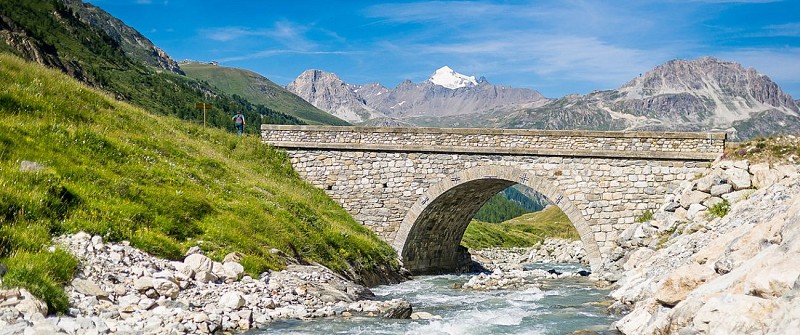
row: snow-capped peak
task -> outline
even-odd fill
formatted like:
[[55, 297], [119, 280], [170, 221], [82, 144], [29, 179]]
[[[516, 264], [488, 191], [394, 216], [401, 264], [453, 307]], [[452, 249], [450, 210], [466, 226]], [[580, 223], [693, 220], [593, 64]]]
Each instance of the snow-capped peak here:
[[447, 66], [443, 66], [434, 72], [428, 80], [430, 82], [436, 85], [442, 86], [450, 89], [454, 89], [476, 85], [478, 84], [474, 76], [467, 76], [456, 72]]

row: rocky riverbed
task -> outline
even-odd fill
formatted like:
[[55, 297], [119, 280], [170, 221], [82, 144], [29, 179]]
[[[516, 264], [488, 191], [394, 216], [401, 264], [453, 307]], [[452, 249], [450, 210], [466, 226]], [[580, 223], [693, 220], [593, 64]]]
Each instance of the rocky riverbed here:
[[80, 258], [81, 262], [71, 285], [66, 288], [71, 306], [67, 316], [47, 316], [47, 306], [23, 289], [0, 291], [0, 334], [203, 334], [246, 330], [266, 326], [275, 320], [357, 315], [407, 319], [411, 314], [411, 306], [405, 300], [374, 301], [371, 290], [347, 280], [320, 265], [292, 265], [281, 271], [263, 273], [257, 279], [247, 276], [233, 253], [222, 263], [213, 261], [193, 248], [183, 262], [168, 261], [151, 256], [125, 243], [104, 243], [101, 237], [80, 233], [58, 238], [55, 244], [64, 248]]
[[581, 241], [575, 241], [563, 239], [549, 238], [540, 244], [529, 248], [515, 248], [505, 249], [499, 248], [471, 251], [472, 260], [488, 271], [481, 272], [473, 276], [461, 286], [465, 289], [486, 290], [511, 289], [522, 289], [541, 286], [541, 280], [586, 276], [590, 275], [589, 270], [569, 271], [560, 271], [554, 268], [531, 268], [525, 265], [533, 263], [556, 264], [568, 263], [588, 265], [585, 250]]
[[610, 294], [617, 302], [610, 308], [626, 315], [616, 323], [616, 328], [626, 334], [800, 334], [800, 179], [796, 165], [750, 164], [746, 161], [723, 161], [715, 164], [705, 175], [684, 184], [666, 197], [664, 205], [649, 221], [636, 225], [621, 234], [611, 258], [603, 267], [610, 270], [603, 278], [616, 283], [617, 288]]

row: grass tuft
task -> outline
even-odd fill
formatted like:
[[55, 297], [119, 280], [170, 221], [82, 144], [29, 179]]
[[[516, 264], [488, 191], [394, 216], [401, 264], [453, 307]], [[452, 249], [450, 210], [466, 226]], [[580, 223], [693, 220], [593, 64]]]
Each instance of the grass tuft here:
[[642, 223], [647, 222], [651, 220], [653, 220], [653, 216], [654, 214], [652, 210], [646, 210], [646, 211], [642, 213], [639, 217], [637, 217], [635, 221], [638, 223]]
[[730, 210], [730, 204], [727, 199], [724, 199], [723, 201], [715, 204], [708, 209], [708, 213], [711, 218], [716, 217], [721, 218], [727, 215]]

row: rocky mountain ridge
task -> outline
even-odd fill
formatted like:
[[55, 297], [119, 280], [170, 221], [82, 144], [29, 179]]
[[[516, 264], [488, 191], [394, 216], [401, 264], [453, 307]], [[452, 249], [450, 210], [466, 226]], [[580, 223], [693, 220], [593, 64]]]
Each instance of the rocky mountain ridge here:
[[359, 96], [352, 86], [345, 83], [336, 74], [313, 69], [305, 71], [292, 82], [287, 85], [286, 89], [302, 98], [318, 108], [346, 121], [356, 123], [384, 117], [384, 116], [367, 105], [363, 98]]
[[144, 64], [179, 74], [184, 74], [177, 62], [171, 58], [168, 54], [154, 44], [146, 37], [120, 20], [98, 7], [80, 0], [60, 0], [69, 8], [74, 11], [79, 20], [88, 25], [99, 28], [115, 40], [129, 57], [143, 62]]
[[409, 80], [404, 81], [391, 90], [377, 83], [361, 85], [346, 84], [334, 74], [318, 70], [307, 70], [287, 86], [288, 90], [305, 99], [318, 108], [351, 122], [360, 123], [375, 119], [391, 119], [381, 124], [407, 124], [412, 117], [429, 116], [442, 117], [487, 111], [503, 106], [531, 107], [544, 105], [548, 100], [539, 93], [532, 90], [493, 85], [483, 78], [475, 81], [473, 77], [461, 75], [446, 66], [436, 71], [430, 79], [419, 83], [414, 83]]
[[[364, 85], [337, 84], [350, 89], [342, 93], [351, 96], [359, 109], [367, 109], [384, 114], [378, 118], [388, 117], [419, 126], [536, 129], [569, 129], [675, 131], [725, 131], [734, 140], [777, 134], [800, 134], [800, 109], [797, 102], [768, 77], [751, 68], [747, 69], [736, 63], [708, 57], [691, 60], [673, 60], [659, 66], [613, 90], [595, 91], [585, 95], [569, 95], [556, 99], [546, 99], [536, 91], [492, 85], [483, 78], [472, 83], [467, 76], [459, 74], [448, 67], [437, 70], [430, 79], [418, 84], [406, 80], [392, 90], [376, 83]], [[337, 102], [337, 96], [326, 97], [318, 108], [330, 111], [331, 106], [336, 106], [337, 113], [345, 113], [350, 107]], [[302, 92], [294, 92], [304, 98]], [[457, 87], [452, 89], [442, 85]]]

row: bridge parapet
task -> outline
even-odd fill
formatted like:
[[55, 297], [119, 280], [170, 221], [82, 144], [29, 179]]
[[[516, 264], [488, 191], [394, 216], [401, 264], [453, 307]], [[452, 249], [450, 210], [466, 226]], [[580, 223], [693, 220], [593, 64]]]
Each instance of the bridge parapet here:
[[726, 133], [712, 132], [707, 133], [598, 131], [569, 131], [451, 128], [410, 128], [262, 125], [262, 141], [279, 147], [351, 150], [492, 154], [588, 157], [641, 158], [690, 160], [713, 160], [723, 152], [726, 137]]

